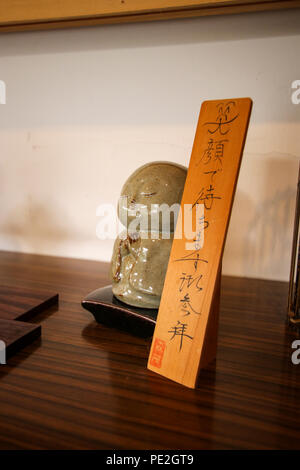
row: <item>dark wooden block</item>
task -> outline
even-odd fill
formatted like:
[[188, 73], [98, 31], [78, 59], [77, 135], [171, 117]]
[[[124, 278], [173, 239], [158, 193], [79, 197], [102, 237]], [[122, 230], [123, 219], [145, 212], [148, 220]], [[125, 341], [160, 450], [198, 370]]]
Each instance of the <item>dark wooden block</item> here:
[[144, 309], [130, 306], [120, 301], [113, 296], [112, 289], [112, 285], [97, 289], [89, 294], [82, 302], [82, 306], [93, 314], [97, 322], [126, 331], [141, 337], [147, 337], [152, 336], [155, 327], [158, 310], [156, 309]]
[[49, 307], [58, 303], [58, 293], [49, 294], [47, 292], [29, 289], [25, 289], [12, 286], [0, 285], [0, 319], [4, 318], [5, 319], [26, 321]]
[[30, 343], [41, 335], [41, 325], [35, 325], [13, 320], [0, 319], [0, 340], [4, 341], [6, 348], [6, 358], [8, 358], [25, 346]]
[[20, 349], [28, 344], [41, 335], [41, 326], [23, 322], [29, 319], [53, 305], [58, 304], [58, 294], [54, 293], [50, 294], [46, 292], [37, 290], [19, 288], [14, 286], [0, 285], [0, 340], [5, 342], [6, 348], [6, 358], [8, 358]]

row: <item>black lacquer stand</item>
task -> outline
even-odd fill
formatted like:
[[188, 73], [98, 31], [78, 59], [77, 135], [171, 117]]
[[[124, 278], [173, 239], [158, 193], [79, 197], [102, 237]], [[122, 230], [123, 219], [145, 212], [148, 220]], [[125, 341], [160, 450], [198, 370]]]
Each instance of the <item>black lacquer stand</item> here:
[[82, 302], [82, 306], [93, 314], [97, 322], [109, 326], [124, 330], [138, 336], [144, 337], [148, 337], [153, 335], [155, 325], [158, 311], [157, 309], [146, 309], [129, 306], [115, 298], [112, 292], [112, 285], [100, 288], [90, 293]]

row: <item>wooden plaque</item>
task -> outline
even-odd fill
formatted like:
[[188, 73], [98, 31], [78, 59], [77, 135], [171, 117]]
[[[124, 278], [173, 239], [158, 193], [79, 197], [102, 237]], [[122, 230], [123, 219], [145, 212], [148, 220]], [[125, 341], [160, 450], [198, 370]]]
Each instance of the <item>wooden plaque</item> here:
[[[218, 293], [223, 250], [249, 121], [252, 105], [251, 99], [247, 98], [207, 101], [202, 104], [181, 205], [182, 217], [178, 221], [172, 247], [161, 301], [148, 362], [149, 369], [193, 389], [196, 385], [199, 369], [215, 358], [217, 345], [218, 305]], [[189, 216], [189, 209], [196, 228], [193, 240], [187, 238], [182, 227], [182, 221]]]

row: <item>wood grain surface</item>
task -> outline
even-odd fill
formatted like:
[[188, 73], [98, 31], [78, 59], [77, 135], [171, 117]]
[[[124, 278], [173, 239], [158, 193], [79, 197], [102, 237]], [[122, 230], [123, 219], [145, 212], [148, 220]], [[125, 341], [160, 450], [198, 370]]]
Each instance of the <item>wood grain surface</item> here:
[[132, 22], [161, 20], [238, 13], [296, 8], [300, 6], [300, 0], [165, 0], [121, 0], [102, 0], [98, 3], [93, 0], [44, 0], [0, 0], [0, 32], [48, 29], [73, 27]]
[[285, 326], [287, 294], [288, 290], [286, 283], [229, 277], [222, 277], [219, 338], [216, 364], [201, 372], [198, 390], [188, 389], [146, 369], [150, 341], [97, 324], [90, 313], [81, 307], [80, 302], [89, 292], [108, 283], [108, 265], [96, 262], [0, 252], [0, 284], [60, 292], [60, 304], [37, 316], [33, 321], [43, 325], [43, 338], [33, 343], [12, 357], [7, 365], [0, 365], [0, 449], [7, 449], [190, 449], [265, 449], [299, 448], [300, 436], [300, 367], [291, 363], [291, 343], [297, 337]]

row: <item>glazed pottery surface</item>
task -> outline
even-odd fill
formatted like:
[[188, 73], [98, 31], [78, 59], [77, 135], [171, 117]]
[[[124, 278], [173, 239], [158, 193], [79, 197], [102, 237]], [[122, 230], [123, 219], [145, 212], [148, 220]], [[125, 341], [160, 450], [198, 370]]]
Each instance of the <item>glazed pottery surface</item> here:
[[186, 177], [187, 169], [182, 166], [167, 162], [154, 162], [143, 166], [134, 172], [125, 183], [122, 189], [118, 210], [120, 220], [127, 230], [120, 234], [114, 244], [110, 273], [112, 281], [113, 294], [120, 300], [129, 305], [145, 308], [158, 308], [160, 300], [174, 234], [176, 219], [176, 209], [179, 209]]

